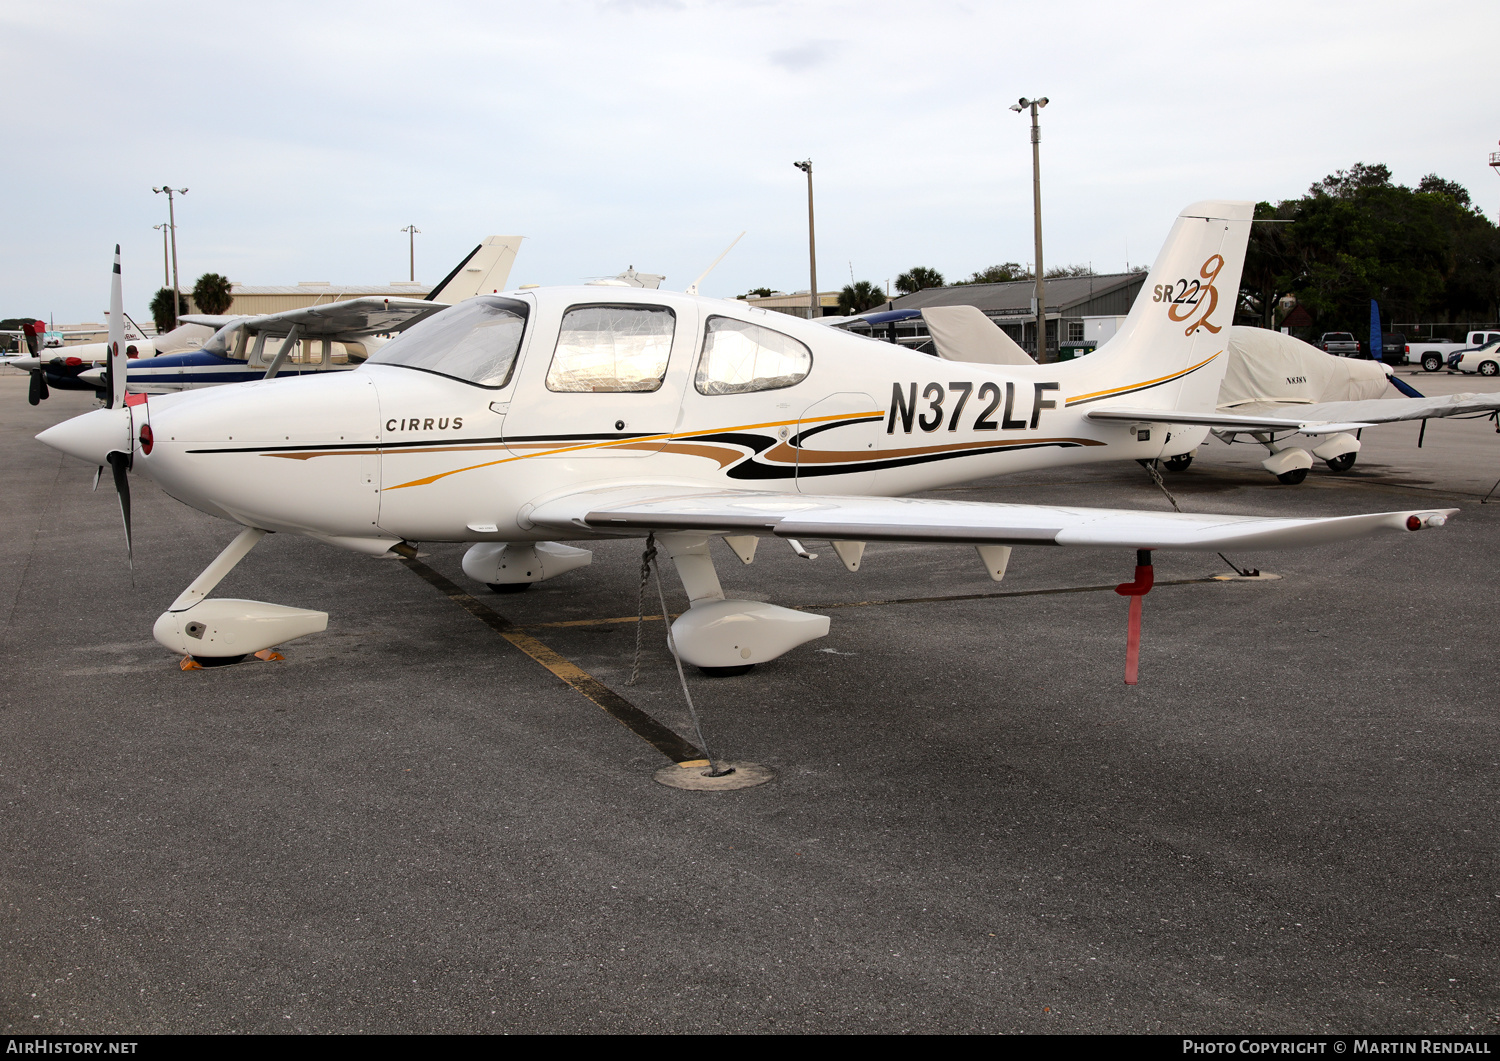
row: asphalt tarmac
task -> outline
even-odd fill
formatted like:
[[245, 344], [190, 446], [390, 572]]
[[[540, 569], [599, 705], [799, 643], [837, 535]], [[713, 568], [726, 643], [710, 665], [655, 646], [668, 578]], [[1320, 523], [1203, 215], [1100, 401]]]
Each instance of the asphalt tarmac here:
[[[1432, 424], [1419, 451], [1415, 424], [1369, 431], [1355, 472], [1282, 487], [1260, 470], [1254, 448], [1210, 444], [1169, 486], [1185, 510], [1311, 516], [1451, 505], [1463, 509], [1445, 528], [1297, 552], [1230, 556], [1281, 581], [1160, 585], [1146, 599], [1140, 685], [1123, 685], [1126, 600], [1103, 588], [1132, 577], [1133, 554], [1018, 548], [1004, 583], [990, 583], [971, 548], [872, 544], [854, 576], [819, 542], [812, 563], [768, 539], [749, 568], [713, 545], [729, 594], [827, 611], [832, 633], [738, 679], [689, 679], [715, 754], [770, 767], [770, 784], [731, 792], [689, 792], [653, 783], [664, 756], [403, 565], [280, 534], [265, 539], [216, 592], [328, 611], [329, 631], [284, 646], [285, 661], [186, 673], [149, 635], [154, 619], [234, 534], [134, 478], [135, 571], [129, 571], [109, 477], [91, 493], [93, 469], [33, 442], [35, 431], [91, 407], [88, 396], [57, 392], [37, 409], [25, 404], [24, 376], [0, 376], [5, 667], [1, 701], [0, 1025], [6, 1033], [299, 1032], [1488, 1032], [1500, 1030], [1496, 573], [1500, 505], [1478, 503], [1500, 472], [1500, 438], [1488, 422]], [[594, 564], [518, 595], [494, 596], [461, 575], [461, 546], [423, 545], [427, 563], [652, 716], [692, 736], [659, 622], [648, 624], [640, 683], [628, 687], [636, 625], [586, 621], [635, 616], [640, 543], [599, 544]], [[1134, 463], [996, 479], [945, 493], [968, 499], [1167, 509], [1167, 501]], [[1205, 578], [1228, 569], [1212, 554], [1157, 554], [1157, 581]], [[1419, 390], [1487, 389], [1477, 378], [1416, 377]]]

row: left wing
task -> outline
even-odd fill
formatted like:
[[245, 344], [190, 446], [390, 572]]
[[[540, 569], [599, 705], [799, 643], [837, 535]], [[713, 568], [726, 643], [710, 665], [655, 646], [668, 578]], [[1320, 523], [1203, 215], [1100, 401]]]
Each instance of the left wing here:
[[768, 534], [780, 537], [862, 541], [922, 541], [984, 545], [1050, 545], [1218, 551], [1227, 548], [1276, 548], [1310, 546], [1355, 538], [1385, 531], [1408, 531], [1442, 525], [1457, 509], [1427, 509], [1330, 518], [1286, 518], [1188, 514], [866, 496], [831, 496], [636, 485], [576, 492], [541, 503], [529, 513], [528, 521], [563, 535], [580, 530], [635, 535], [645, 532], [680, 530], [719, 534]]

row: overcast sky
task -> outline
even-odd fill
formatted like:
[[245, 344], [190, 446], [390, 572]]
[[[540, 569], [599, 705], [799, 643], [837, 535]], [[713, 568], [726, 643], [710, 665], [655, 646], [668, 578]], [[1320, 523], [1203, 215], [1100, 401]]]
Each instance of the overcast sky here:
[[1177, 211], [1199, 198], [1284, 199], [1355, 161], [1387, 163], [1401, 184], [1433, 172], [1465, 184], [1492, 217], [1500, 203], [1500, 181], [1486, 163], [1500, 136], [1500, 86], [1495, 57], [1500, 5], [1492, 1], [1326, 3], [833, 3], [742, 0], [223, 4], [5, 0], [4, 202], [7, 208], [0, 316], [53, 315], [59, 324], [103, 320], [112, 244], [124, 245], [126, 309], [139, 319], [162, 278], [163, 183], [191, 189], [178, 203], [179, 268], [185, 287], [206, 270], [249, 284], [386, 282], [407, 277], [407, 223], [417, 224], [417, 279], [435, 283], [485, 234], [526, 235], [510, 283], [572, 283], [636, 266], [683, 290], [742, 229], [748, 234], [702, 286], [707, 295], [807, 288], [806, 182], [792, 161], [814, 159], [821, 289], [864, 278], [881, 284], [919, 263], [957, 279], [995, 262], [1032, 260], [1030, 153], [1026, 119], [1006, 109], [1020, 96], [1044, 95], [1042, 161], [1046, 264], [1090, 263], [1101, 273], [1151, 261]]

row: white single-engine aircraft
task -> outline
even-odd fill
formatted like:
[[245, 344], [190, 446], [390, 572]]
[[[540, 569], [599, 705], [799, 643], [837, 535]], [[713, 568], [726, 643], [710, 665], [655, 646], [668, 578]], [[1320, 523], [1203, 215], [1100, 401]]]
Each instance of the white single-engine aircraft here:
[[1332, 433], [1359, 426], [1227, 414], [1214, 411], [1253, 204], [1209, 201], [1192, 205], [1177, 219], [1141, 295], [1110, 350], [1070, 363], [1042, 365], [957, 364], [731, 301], [638, 288], [561, 287], [478, 296], [418, 321], [353, 371], [153, 397], [126, 394], [123, 374], [115, 374], [110, 407], [76, 417], [38, 435], [44, 443], [91, 463], [112, 465], [129, 532], [127, 469], [144, 472], [175, 498], [244, 529], [156, 622], [154, 636], [167, 648], [205, 661], [232, 659], [326, 628], [327, 614], [253, 601], [208, 598], [208, 594], [266, 532], [289, 532], [375, 555], [409, 541], [469, 542], [464, 572], [491, 586], [524, 586], [589, 562], [590, 553], [555, 541], [657, 536], [681, 577], [692, 606], [671, 625], [679, 657], [710, 672], [745, 669], [828, 632], [829, 618], [753, 601], [725, 599], [707, 545], [718, 534], [749, 564], [759, 536], [830, 540], [847, 569], [855, 570], [868, 540], [976, 544], [991, 579], [1002, 578], [1014, 545], [1053, 545], [1134, 550], [1133, 616], [1151, 583], [1149, 549], [1287, 548], [1440, 525], [1453, 510], [1426, 509], [1335, 518], [1268, 518], [909, 499], [902, 495], [1012, 471], [1095, 461], [1163, 458], [1191, 451], [1211, 428]]

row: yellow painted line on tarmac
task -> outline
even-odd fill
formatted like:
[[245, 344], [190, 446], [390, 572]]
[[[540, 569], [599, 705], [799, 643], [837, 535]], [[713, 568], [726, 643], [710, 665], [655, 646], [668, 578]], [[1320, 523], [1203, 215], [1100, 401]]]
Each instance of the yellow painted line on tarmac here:
[[687, 764], [706, 759], [705, 752], [658, 721], [580, 667], [523, 630], [435, 570], [418, 560], [414, 548], [402, 545], [392, 549], [400, 555], [402, 564], [493, 630], [509, 643], [602, 709], [613, 718], [674, 762]]

